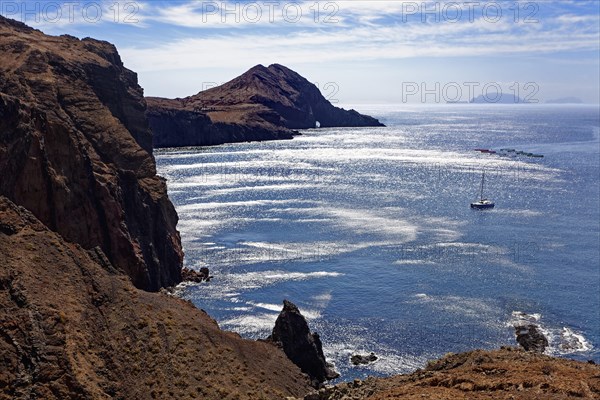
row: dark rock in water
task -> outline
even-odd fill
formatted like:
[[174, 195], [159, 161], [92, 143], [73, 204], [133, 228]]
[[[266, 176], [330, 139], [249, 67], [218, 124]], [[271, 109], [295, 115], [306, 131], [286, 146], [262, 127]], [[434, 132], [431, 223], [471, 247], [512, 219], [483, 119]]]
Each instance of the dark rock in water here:
[[365, 365], [373, 362], [377, 360], [378, 358], [375, 354], [371, 352], [369, 355], [362, 355], [356, 354], [351, 356], [351, 361], [353, 365]]
[[209, 282], [213, 276], [210, 276], [209, 270], [207, 267], [203, 267], [198, 271], [187, 268], [182, 268], [182, 281], [187, 282], [196, 282], [194, 283]]
[[549, 344], [547, 339], [539, 329], [537, 325], [530, 324], [525, 326], [526, 325], [515, 326], [516, 340], [526, 351], [530, 351], [538, 353], [543, 353], [548, 345]]
[[331, 364], [327, 363], [322, 348], [322, 343], [317, 333], [311, 333], [306, 321], [295, 304], [284, 299], [284, 306], [276, 321], [272, 334], [267, 340], [272, 342], [282, 347], [288, 358], [295, 364], [315, 382], [315, 386], [325, 381], [337, 378], [339, 375], [333, 368]]
[[290, 139], [299, 132], [295, 130], [319, 127], [360, 127], [383, 126], [377, 119], [361, 114], [354, 110], [345, 110], [334, 106], [321, 93], [318, 87], [297, 73], [281, 65], [274, 64], [267, 67], [257, 65], [242, 75], [220, 86], [203, 91], [193, 96], [181, 99], [170, 99], [150, 97], [146, 98], [148, 106], [147, 117], [154, 133], [153, 142], [155, 147], [201, 146], [235, 142]]

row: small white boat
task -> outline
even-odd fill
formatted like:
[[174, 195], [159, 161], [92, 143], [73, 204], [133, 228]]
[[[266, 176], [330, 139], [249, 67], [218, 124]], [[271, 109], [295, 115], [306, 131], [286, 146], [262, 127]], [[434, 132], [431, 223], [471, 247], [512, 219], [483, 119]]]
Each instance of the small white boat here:
[[480, 192], [480, 199], [477, 201], [471, 203], [471, 208], [478, 209], [489, 209], [494, 208], [495, 204], [494, 202], [483, 197], [483, 192], [485, 177], [485, 172], [483, 172], [482, 175], [481, 185]]

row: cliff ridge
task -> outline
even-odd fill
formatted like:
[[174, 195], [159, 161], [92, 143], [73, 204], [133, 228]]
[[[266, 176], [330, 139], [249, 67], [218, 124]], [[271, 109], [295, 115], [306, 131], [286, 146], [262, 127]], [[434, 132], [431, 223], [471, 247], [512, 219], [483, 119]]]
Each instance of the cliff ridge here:
[[324, 97], [316, 86], [291, 69], [278, 64], [267, 66], [257, 65], [238, 77], [220, 86], [203, 91], [193, 96], [181, 99], [169, 99], [148, 97], [148, 118], [154, 134], [154, 147], [168, 147], [218, 144], [232, 142], [283, 139], [290, 139], [296, 134], [296, 130], [313, 128], [319, 123], [320, 127], [350, 127], [383, 126], [378, 120], [351, 110], [346, 110], [335, 107]]
[[48, 36], [21, 23], [0, 17], [0, 47], [3, 55], [0, 62], [0, 194], [31, 211], [39, 220], [69, 241], [88, 249], [100, 247], [114, 266], [129, 275], [137, 287], [154, 291], [180, 282], [183, 256], [179, 235], [176, 229], [177, 215], [167, 196], [166, 182], [156, 175], [151, 133], [145, 116], [146, 104], [135, 73], [125, 68], [115, 47], [109, 43], [88, 38], [82, 40], [69, 36]]

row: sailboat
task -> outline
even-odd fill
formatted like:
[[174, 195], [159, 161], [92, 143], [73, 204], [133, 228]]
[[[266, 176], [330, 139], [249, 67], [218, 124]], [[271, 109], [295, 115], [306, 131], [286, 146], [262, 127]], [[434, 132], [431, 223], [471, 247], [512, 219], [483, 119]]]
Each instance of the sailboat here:
[[482, 174], [481, 186], [480, 193], [480, 199], [477, 201], [471, 203], [471, 208], [478, 209], [489, 209], [494, 208], [495, 204], [490, 200], [484, 198], [483, 196], [483, 192], [485, 177], [485, 170]]

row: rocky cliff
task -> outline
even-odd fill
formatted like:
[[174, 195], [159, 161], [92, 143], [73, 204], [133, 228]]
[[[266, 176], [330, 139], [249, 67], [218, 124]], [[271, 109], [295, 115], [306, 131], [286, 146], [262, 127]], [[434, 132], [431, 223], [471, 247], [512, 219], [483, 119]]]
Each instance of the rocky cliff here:
[[51, 37], [17, 22], [0, 17], [0, 177], [0, 194], [27, 208], [43, 223], [69, 241], [88, 249], [100, 247], [114, 266], [128, 274], [137, 287], [150, 290], [179, 283], [183, 255], [179, 235], [176, 230], [177, 216], [168, 198], [164, 180], [157, 176], [152, 151], [152, 138], [145, 115], [146, 105], [136, 74], [124, 67], [114, 46], [108, 43], [87, 38], [82, 40], [69, 36]]
[[286, 357], [283, 352], [271, 344], [244, 340], [235, 334], [221, 331], [211, 318], [188, 302], [160, 293], [150, 293], [135, 288], [128, 278], [118, 272], [99, 247], [89, 250], [68, 242], [45, 226], [31, 213], [0, 195], [0, 399], [58, 399], [216, 399], [267, 399], [280, 400], [290, 396], [302, 396], [310, 390], [308, 379]]
[[182, 256], [176, 213], [166, 194], [165, 181], [156, 176], [150, 133], [145, 115], [145, 102], [135, 74], [124, 68], [113, 45], [95, 40], [47, 36], [22, 24], [0, 17], [0, 268], [0, 399], [142, 399], [161, 398], [246, 399], [278, 399], [306, 394], [310, 380], [274, 345], [240, 339], [239, 335], [221, 331], [214, 320], [188, 302], [160, 293], [149, 292], [180, 281]]
[[377, 119], [361, 114], [353, 110], [346, 110], [335, 107], [324, 97], [316, 86], [295, 72], [281, 65], [274, 64], [267, 67], [260, 65], [254, 67], [242, 75], [218, 87], [203, 91], [193, 96], [181, 99], [147, 98], [148, 106], [148, 118], [154, 134], [154, 143], [156, 147], [197, 145], [210, 145], [231, 142], [279, 139], [289, 139], [295, 134], [295, 130], [314, 128], [318, 120], [321, 127], [346, 127], [383, 126]]

